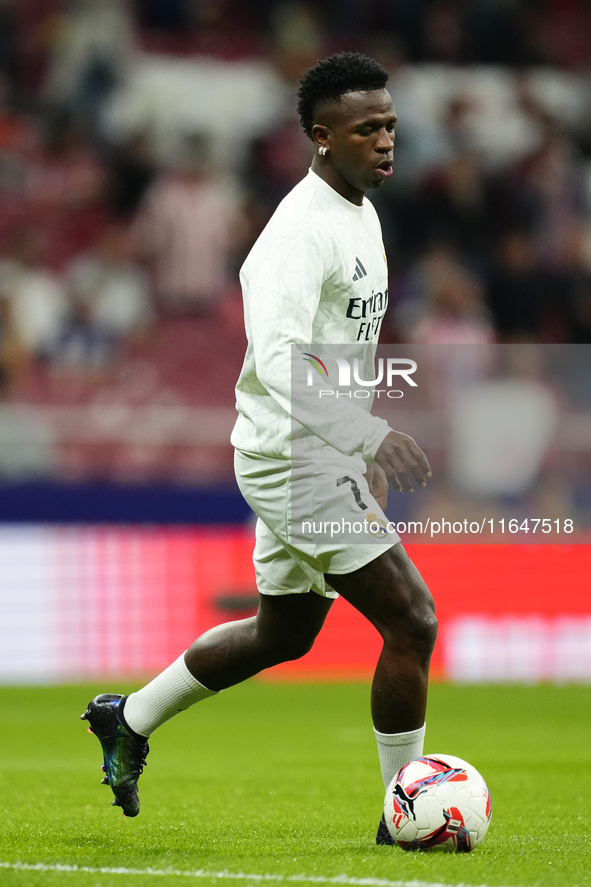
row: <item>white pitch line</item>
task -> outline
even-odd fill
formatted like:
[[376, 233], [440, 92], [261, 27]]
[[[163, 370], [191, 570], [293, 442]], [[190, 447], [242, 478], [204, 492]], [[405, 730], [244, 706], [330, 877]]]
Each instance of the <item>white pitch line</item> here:
[[149, 868], [137, 869], [122, 867], [94, 867], [64, 864], [29, 863], [0, 861], [0, 869], [23, 871], [129, 875], [148, 876], [173, 876], [217, 880], [242, 880], [258, 882], [268, 881], [344, 885], [348, 887], [487, 887], [487, 885], [469, 885], [462, 882], [452, 885], [448, 883], [413, 880], [406, 881], [375, 878], [354, 878], [343, 874], [331, 877], [300, 874], [286, 876], [278, 874], [266, 874], [223, 871], [192, 870], [158, 869]]

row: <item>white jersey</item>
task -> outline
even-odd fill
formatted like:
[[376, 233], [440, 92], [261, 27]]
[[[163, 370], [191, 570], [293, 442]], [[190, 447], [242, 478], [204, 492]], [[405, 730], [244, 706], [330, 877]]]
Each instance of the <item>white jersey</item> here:
[[291, 346], [315, 344], [376, 346], [387, 303], [387, 267], [379, 220], [374, 208], [366, 198], [361, 207], [347, 201], [312, 171], [282, 201], [252, 249], [241, 270], [248, 347], [236, 390], [236, 403], [239, 414], [231, 439], [238, 450], [280, 459], [290, 459], [292, 439], [309, 433], [348, 457], [359, 453], [365, 462], [373, 462], [375, 453], [390, 429], [385, 421], [368, 413], [371, 402], [341, 403], [329, 422], [325, 413], [298, 415], [292, 404], [291, 377]]

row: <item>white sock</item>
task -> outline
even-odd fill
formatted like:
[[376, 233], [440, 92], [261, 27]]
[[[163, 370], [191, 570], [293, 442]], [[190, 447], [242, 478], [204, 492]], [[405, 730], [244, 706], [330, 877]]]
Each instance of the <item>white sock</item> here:
[[383, 780], [386, 790], [394, 776], [401, 767], [413, 760], [422, 756], [425, 732], [425, 724], [422, 728], [412, 731], [394, 734], [382, 734], [374, 728], [374, 732], [376, 737]]
[[183, 711], [195, 703], [218, 692], [209, 690], [193, 677], [185, 663], [183, 654], [166, 669], [143, 688], [127, 697], [122, 715], [129, 727], [137, 734], [148, 737], [160, 726], [179, 712]]

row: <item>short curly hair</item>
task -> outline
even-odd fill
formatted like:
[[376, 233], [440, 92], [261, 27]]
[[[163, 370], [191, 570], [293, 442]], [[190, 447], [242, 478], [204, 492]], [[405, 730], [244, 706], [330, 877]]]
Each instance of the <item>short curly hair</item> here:
[[318, 104], [324, 101], [336, 101], [343, 95], [349, 92], [384, 89], [390, 75], [376, 60], [357, 52], [340, 52], [325, 58], [303, 73], [298, 91], [298, 111], [304, 132], [311, 138], [315, 111]]

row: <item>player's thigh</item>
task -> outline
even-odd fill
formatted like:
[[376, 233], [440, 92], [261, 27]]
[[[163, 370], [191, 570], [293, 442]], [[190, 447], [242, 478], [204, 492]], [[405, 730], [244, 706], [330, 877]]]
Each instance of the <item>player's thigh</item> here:
[[[256, 528], [256, 543], [253, 558], [258, 589], [260, 593], [256, 624], [257, 634], [267, 647], [278, 648], [286, 653], [286, 658], [296, 658], [308, 651], [321, 628], [336, 592], [324, 588], [324, 576], [305, 567], [300, 560], [287, 550], [282, 542], [259, 518]], [[324, 594], [318, 590], [322, 584]]]
[[383, 636], [405, 633], [409, 636], [423, 635], [434, 638], [436, 630], [435, 610], [432, 596], [420, 573], [410, 559], [401, 542], [397, 544], [359, 569], [347, 574], [328, 574], [326, 578], [330, 585], [371, 622]]

